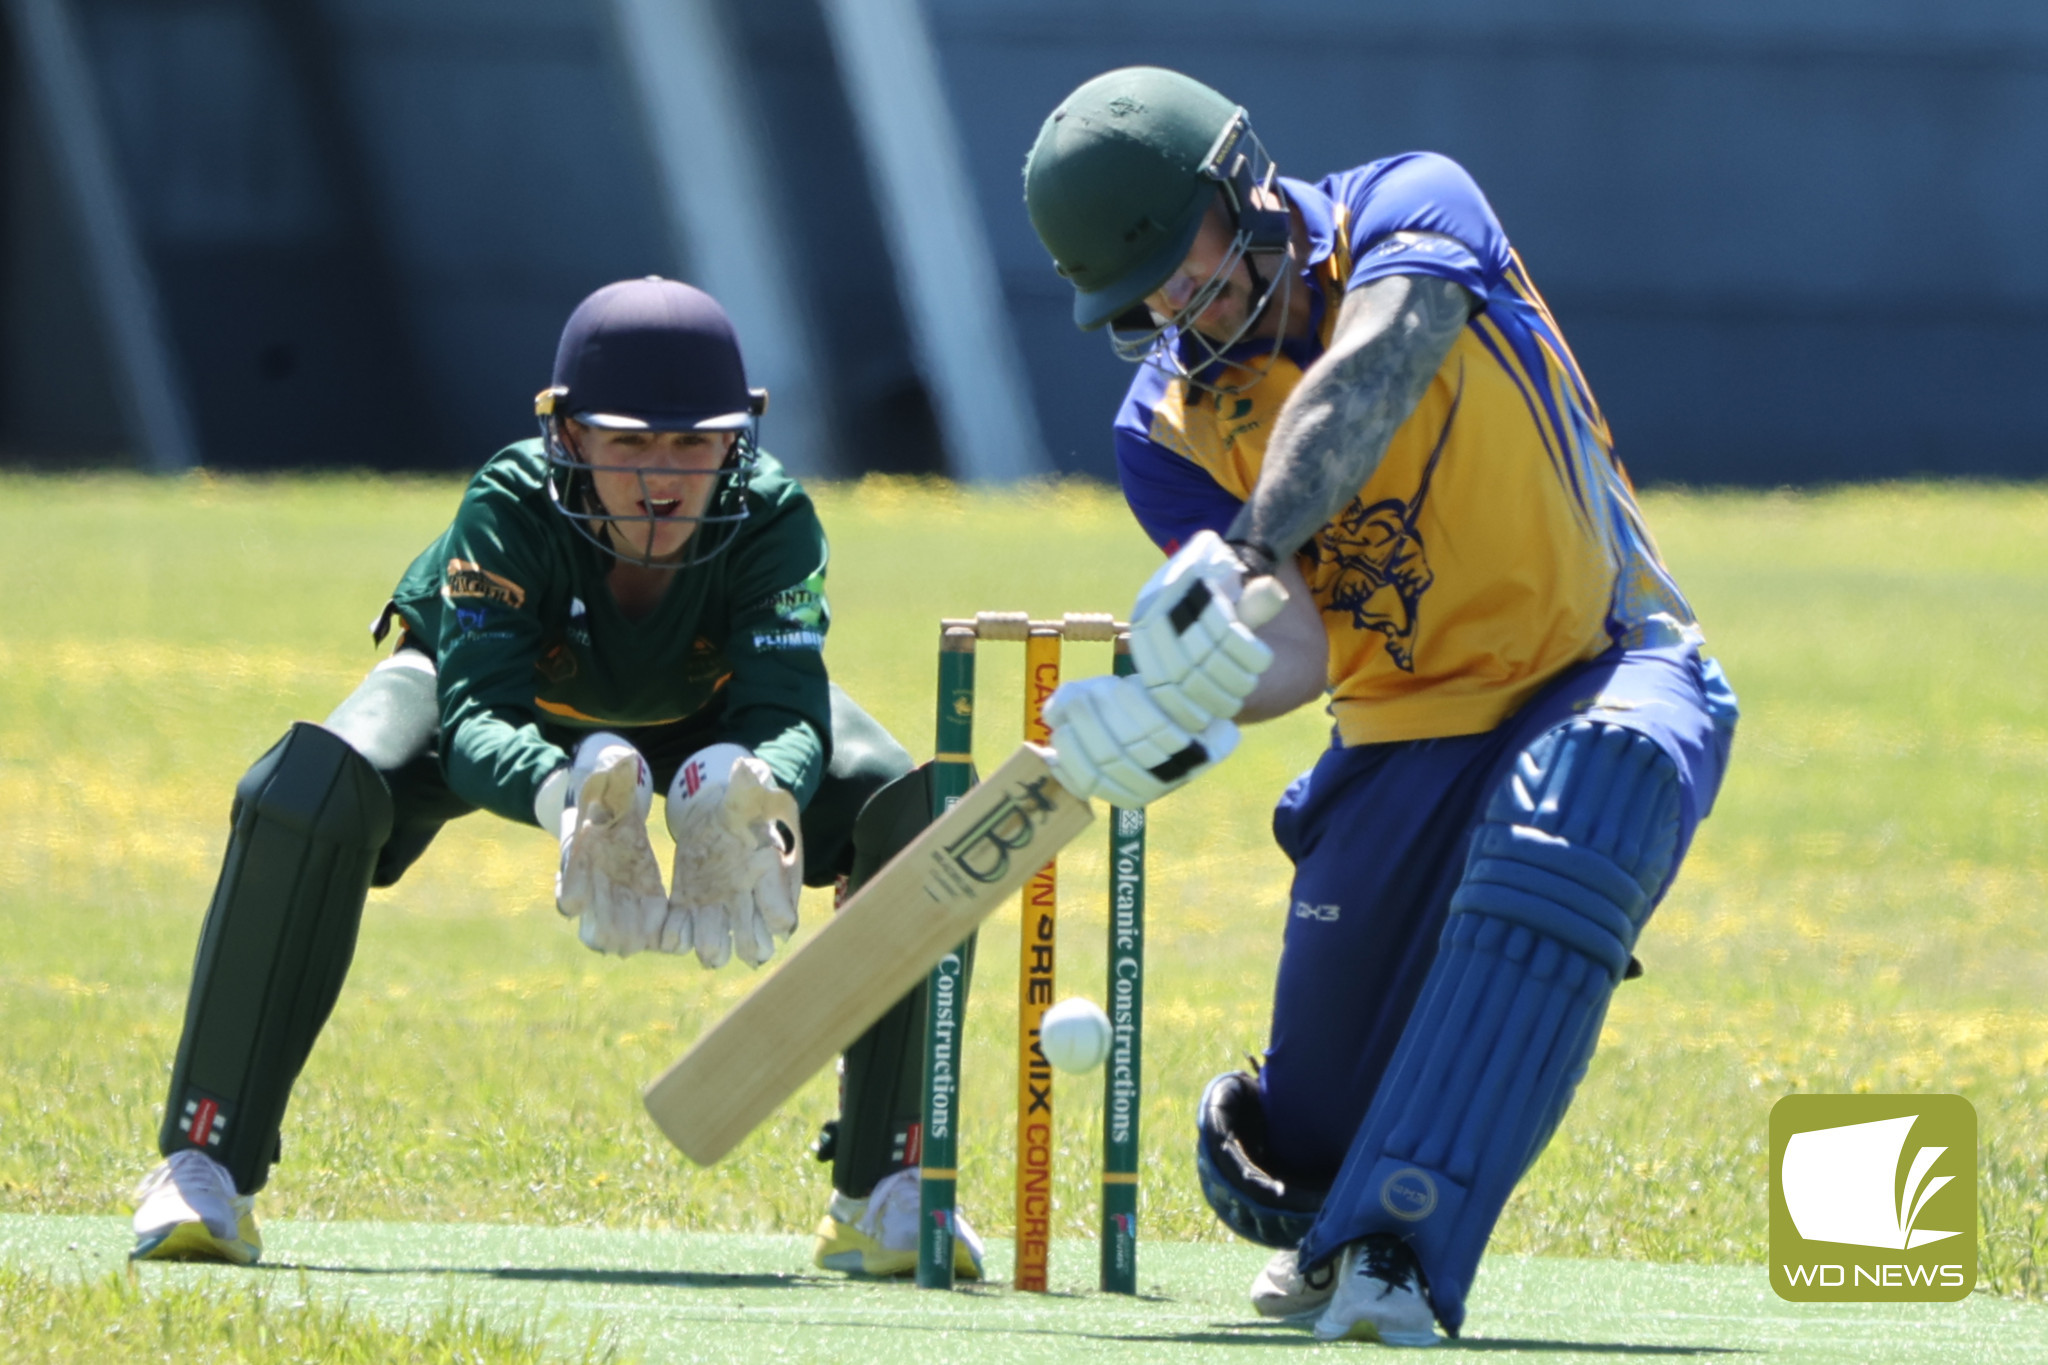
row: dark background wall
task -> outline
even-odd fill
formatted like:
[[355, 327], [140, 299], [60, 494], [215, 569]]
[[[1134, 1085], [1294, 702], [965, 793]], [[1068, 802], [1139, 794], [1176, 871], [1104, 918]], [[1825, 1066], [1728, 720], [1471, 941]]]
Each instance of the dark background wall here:
[[1099, 341], [1072, 332], [1063, 283], [1052, 275], [1021, 211], [1019, 166], [1041, 120], [1065, 92], [1103, 68], [1142, 61], [1185, 69], [1243, 102], [1284, 173], [1310, 178], [1399, 151], [1426, 148], [1455, 156], [1478, 178], [1566, 331], [1638, 478], [1768, 484], [1918, 473], [2048, 474], [2048, 5], [1987, 0], [1933, 4], [1767, 0], [1565, 2], [1316, 0], [1253, 8], [1202, 0], [1109, 6], [1072, 0], [933, 0], [932, 11], [1009, 295], [1017, 308], [1048, 437], [1064, 463], [1093, 468], [1103, 456], [1102, 424], [1123, 382]]
[[[1077, 83], [1110, 66], [1145, 61], [1184, 68], [1245, 103], [1284, 172], [1308, 178], [1412, 147], [1445, 151], [1473, 170], [1561, 320], [1640, 479], [1774, 484], [1918, 473], [2048, 475], [2048, 21], [2038, 0], [1665, 0], [1438, 0], [1427, 7], [1358, 0], [1247, 6], [1207, 0], [927, 0], [926, 12], [1054, 466], [1106, 476], [1108, 419], [1127, 376], [1100, 338], [1081, 336], [1021, 209], [1020, 162], [1045, 113]], [[221, 465], [465, 466], [526, 431], [562, 317], [584, 292], [615, 277], [689, 268], [663, 225], [646, 139], [599, 0], [73, 0], [206, 461]], [[827, 406], [862, 468], [937, 469], [945, 460], [915, 365], [870, 186], [816, 0], [699, 0], [721, 6], [755, 89], [796, 282], [826, 365]], [[3, 25], [0, 32], [0, 457], [103, 461], [127, 450], [73, 230]]]

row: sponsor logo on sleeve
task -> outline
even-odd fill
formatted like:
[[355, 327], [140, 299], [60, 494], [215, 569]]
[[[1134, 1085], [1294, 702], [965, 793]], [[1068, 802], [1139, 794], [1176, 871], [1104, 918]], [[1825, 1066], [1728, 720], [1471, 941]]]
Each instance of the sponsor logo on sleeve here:
[[753, 649], [762, 652], [809, 650], [821, 650], [824, 642], [822, 633], [814, 630], [786, 630], [782, 631], [755, 631], [752, 636]]
[[778, 591], [765, 604], [780, 625], [781, 629], [759, 629], [751, 634], [753, 649], [763, 651], [822, 650], [827, 612], [822, 573], [813, 573], [800, 584]]
[[443, 597], [452, 604], [459, 599], [479, 599], [486, 603], [517, 609], [522, 608], [526, 600], [526, 590], [506, 577], [483, 569], [473, 562], [451, 558], [444, 569]]
[[1420, 256], [1456, 260], [1472, 256], [1471, 250], [1461, 242], [1442, 234], [1405, 230], [1391, 233], [1374, 244], [1365, 254], [1362, 260], [1400, 256]]
[[772, 601], [771, 609], [780, 620], [794, 627], [822, 631], [826, 610], [822, 573], [813, 573], [800, 584], [777, 593]]

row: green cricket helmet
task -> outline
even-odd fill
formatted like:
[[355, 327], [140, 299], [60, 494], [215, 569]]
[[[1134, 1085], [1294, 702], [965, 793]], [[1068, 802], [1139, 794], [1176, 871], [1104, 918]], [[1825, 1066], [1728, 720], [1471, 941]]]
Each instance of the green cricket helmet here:
[[[1251, 128], [1245, 110], [1211, 88], [1178, 72], [1135, 66], [1097, 76], [1072, 93], [1046, 120], [1024, 166], [1028, 213], [1057, 270], [1075, 286], [1074, 322], [1085, 331], [1110, 325], [1116, 350], [1128, 359], [1161, 361], [1184, 322], [1207, 308], [1242, 258], [1287, 252], [1292, 222], [1275, 183], [1276, 169]], [[1234, 227], [1231, 251], [1216, 274], [1172, 320], [1152, 317], [1143, 301], [1170, 278], [1185, 258], [1218, 191]], [[1262, 274], [1250, 260], [1256, 296], [1245, 331], [1271, 298], [1282, 273]], [[1206, 349], [1211, 360], [1242, 337], [1243, 332]]]

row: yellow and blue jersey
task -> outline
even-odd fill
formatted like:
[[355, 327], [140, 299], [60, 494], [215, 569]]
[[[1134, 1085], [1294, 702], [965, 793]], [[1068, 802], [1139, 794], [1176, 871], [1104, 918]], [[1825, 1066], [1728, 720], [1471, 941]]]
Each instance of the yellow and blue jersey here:
[[1477, 185], [1457, 163], [1434, 153], [1409, 153], [1308, 182], [1281, 180], [1308, 230], [1311, 329], [1273, 354], [1270, 341], [1243, 343], [1199, 378], [1231, 388], [1268, 365], [1264, 379], [1234, 395], [1215, 393], [1142, 365], [1115, 422], [1119, 480], [1140, 525], [1168, 552], [1199, 529], [1226, 529], [1257, 481], [1276, 416], [1306, 370], [1327, 348], [1343, 292], [1392, 274], [1427, 275], [1457, 282], [1477, 301], [1472, 317], [1376, 470], [1343, 511], [1303, 546], [1300, 562], [1329, 634], [1331, 710], [1344, 745], [1478, 733], [1495, 728], [1558, 671], [1618, 646], [1637, 648], [1699, 639], [1692, 612], [1657, 554], [1602, 415], [1559, 330]]

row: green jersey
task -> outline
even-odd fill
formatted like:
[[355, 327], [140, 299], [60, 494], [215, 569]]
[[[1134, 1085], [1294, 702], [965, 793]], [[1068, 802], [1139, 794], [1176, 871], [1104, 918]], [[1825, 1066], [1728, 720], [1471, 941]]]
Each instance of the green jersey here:
[[412, 563], [394, 593], [391, 609], [401, 617], [410, 643], [433, 654], [438, 671], [442, 769], [456, 795], [508, 818], [532, 823], [534, 794], [584, 732], [701, 724], [709, 742], [732, 741], [757, 753], [802, 806], [815, 791], [829, 753], [830, 707], [822, 647], [830, 616], [822, 589], [828, 550], [813, 505], [799, 484], [763, 453], [747, 481], [745, 518], [725, 551], [701, 565], [680, 570], [652, 612], [632, 620], [617, 606], [606, 581], [615, 561], [551, 506], [542, 442], [535, 438], [495, 454], [470, 481], [451, 526]]

